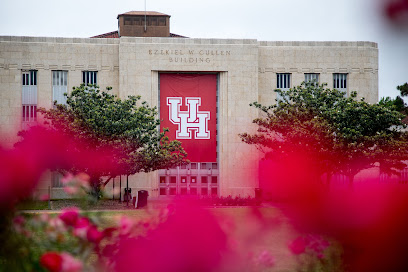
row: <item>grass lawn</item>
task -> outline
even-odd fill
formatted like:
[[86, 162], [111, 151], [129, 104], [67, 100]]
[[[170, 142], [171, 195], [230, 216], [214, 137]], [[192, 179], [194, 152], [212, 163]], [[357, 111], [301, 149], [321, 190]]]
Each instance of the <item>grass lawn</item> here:
[[48, 203], [48, 201], [30, 200], [25, 200], [27, 201], [20, 202], [17, 207], [18, 210], [49, 210]]

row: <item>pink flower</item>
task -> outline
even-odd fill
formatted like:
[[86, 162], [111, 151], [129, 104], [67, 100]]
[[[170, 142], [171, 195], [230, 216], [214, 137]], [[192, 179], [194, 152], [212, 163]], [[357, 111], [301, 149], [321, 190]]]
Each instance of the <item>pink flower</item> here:
[[13, 219], [13, 223], [16, 225], [20, 225], [20, 226], [24, 224], [25, 222], [25, 218], [23, 216], [19, 215], [17, 216]]
[[82, 271], [83, 267], [83, 265], [81, 261], [75, 258], [69, 254], [64, 252], [65, 253], [52, 252], [48, 252], [44, 254], [43, 254], [40, 259], [40, 264], [49, 271], [52, 272], [77, 272]]
[[62, 213], [59, 216], [59, 217], [66, 225], [71, 226], [75, 226], [79, 217], [79, 210], [76, 208], [67, 208], [69, 209], [64, 209]]
[[63, 262], [61, 255], [55, 252], [47, 252], [42, 255], [40, 259], [40, 264], [49, 271], [52, 272], [57, 272], [61, 271], [62, 267], [62, 260]]
[[67, 184], [71, 182], [74, 178], [74, 176], [70, 173], [66, 174], [61, 180], [62, 184], [66, 185]]
[[100, 231], [95, 227], [97, 226], [90, 226], [87, 231], [87, 237], [88, 241], [92, 243], [99, 244], [99, 243], [104, 237], [104, 233]]
[[260, 253], [257, 259], [257, 262], [262, 265], [266, 267], [272, 267], [275, 263], [275, 258], [271, 255], [269, 251], [265, 250], [264, 251]]
[[288, 246], [290, 250], [293, 254], [298, 255], [304, 253], [306, 249], [307, 244], [306, 243], [305, 239], [303, 237], [299, 237], [297, 238], [291, 242]]
[[67, 253], [63, 253], [61, 254], [62, 260], [62, 267], [61, 272], [77, 272], [82, 271], [83, 267], [83, 265], [81, 261], [75, 258], [69, 254]]
[[129, 234], [133, 226], [133, 223], [128, 217], [122, 216], [119, 221], [119, 229], [120, 235], [125, 235]]
[[74, 227], [74, 231], [73, 232], [74, 236], [81, 238], [84, 240], [87, 239], [87, 235], [88, 229], [89, 228], [91, 224], [88, 218], [84, 217], [78, 219]]
[[49, 215], [46, 213], [42, 213], [39, 218], [41, 222], [48, 222], [49, 220]]
[[112, 237], [113, 234], [117, 229], [113, 227], [109, 227], [111, 228], [107, 228], [103, 230], [104, 237]]
[[64, 191], [68, 194], [70, 195], [74, 195], [78, 193], [79, 192], [79, 188], [78, 187], [66, 186], [65, 188], [64, 186]]

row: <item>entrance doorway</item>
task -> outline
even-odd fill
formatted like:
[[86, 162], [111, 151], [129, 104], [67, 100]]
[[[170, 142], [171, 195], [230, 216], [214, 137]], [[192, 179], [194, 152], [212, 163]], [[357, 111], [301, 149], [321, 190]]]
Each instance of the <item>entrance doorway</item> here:
[[219, 173], [218, 164], [214, 162], [194, 163], [194, 162], [187, 165], [179, 166], [175, 168], [163, 170], [159, 170], [159, 196], [170, 196], [183, 195], [196, 196], [198, 195], [203, 196], [207, 196], [211, 195], [215, 196], [219, 196]]

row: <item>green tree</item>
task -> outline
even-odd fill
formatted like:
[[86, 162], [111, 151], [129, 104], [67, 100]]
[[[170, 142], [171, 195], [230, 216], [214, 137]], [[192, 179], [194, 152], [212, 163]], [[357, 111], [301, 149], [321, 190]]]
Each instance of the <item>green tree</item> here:
[[405, 97], [403, 96], [408, 96], [408, 84], [407, 82], [401, 85], [397, 86], [397, 89], [400, 91], [401, 95], [401, 96]]
[[390, 97], [381, 98], [380, 102], [378, 103], [387, 107], [392, 107], [396, 110], [404, 114], [404, 115], [408, 115], [408, 108], [404, 101], [402, 97], [408, 96], [408, 83], [405, 83], [405, 84], [395, 87], [400, 91], [400, 95], [393, 99]]
[[[170, 141], [165, 135], [166, 130], [159, 132], [160, 121], [157, 117], [157, 111], [155, 107], [149, 107], [146, 102], [140, 102], [141, 96], [130, 96], [126, 99], [122, 100], [115, 95], [108, 93], [109, 89], [105, 92], [99, 90], [98, 86], [92, 85], [86, 86], [82, 84], [80, 87], [74, 87], [72, 92], [67, 97], [66, 105], [55, 104], [54, 108], [48, 110], [41, 107], [38, 111], [43, 114], [46, 122], [51, 129], [66, 136], [70, 139], [71, 143], [67, 143], [67, 148], [79, 148], [78, 153], [87, 150], [91, 150], [102, 154], [106, 153], [107, 159], [101, 158], [96, 163], [100, 161], [114, 162], [111, 168], [109, 164], [96, 165], [92, 163], [74, 163], [63, 169], [57, 169], [61, 172], [69, 171], [73, 173], [84, 172], [89, 175], [93, 192], [98, 195], [102, 186], [107, 184], [114, 177], [120, 175], [131, 175], [141, 172], [148, 172], [159, 169], [172, 167], [185, 163], [187, 154], [183, 149], [179, 141]], [[107, 177], [106, 181], [102, 183], [102, 177]]]
[[401, 130], [404, 126], [401, 122], [403, 115], [391, 107], [381, 104], [369, 104], [362, 99], [356, 100], [357, 93], [353, 91], [348, 98], [341, 90], [329, 89], [322, 85], [302, 83], [303, 84], [286, 91], [276, 90], [281, 98], [276, 105], [266, 107], [256, 103], [251, 104], [262, 111], [263, 116], [252, 121], [258, 125], [258, 133], [254, 134], [243, 133], [239, 136], [246, 143], [255, 145], [264, 152], [266, 159], [279, 159], [285, 156], [301, 151], [312, 159], [318, 175], [326, 173], [329, 181], [331, 174], [339, 172], [345, 174], [352, 185], [355, 175], [362, 170], [371, 167], [376, 163], [380, 163], [383, 171], [393, 172], [404, 167], [403, 160], [408, 159], [407, 134]]

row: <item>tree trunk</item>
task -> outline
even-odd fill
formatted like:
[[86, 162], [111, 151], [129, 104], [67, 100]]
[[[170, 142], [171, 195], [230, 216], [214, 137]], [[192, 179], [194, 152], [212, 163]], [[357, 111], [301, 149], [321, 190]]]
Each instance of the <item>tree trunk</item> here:
[[93, 197], [95, 201], [99, 200], [101, 197], [101, 178], [98, 176], [91, 176], [90, 179], [91, 192], [90, 193], [92, 197]]

